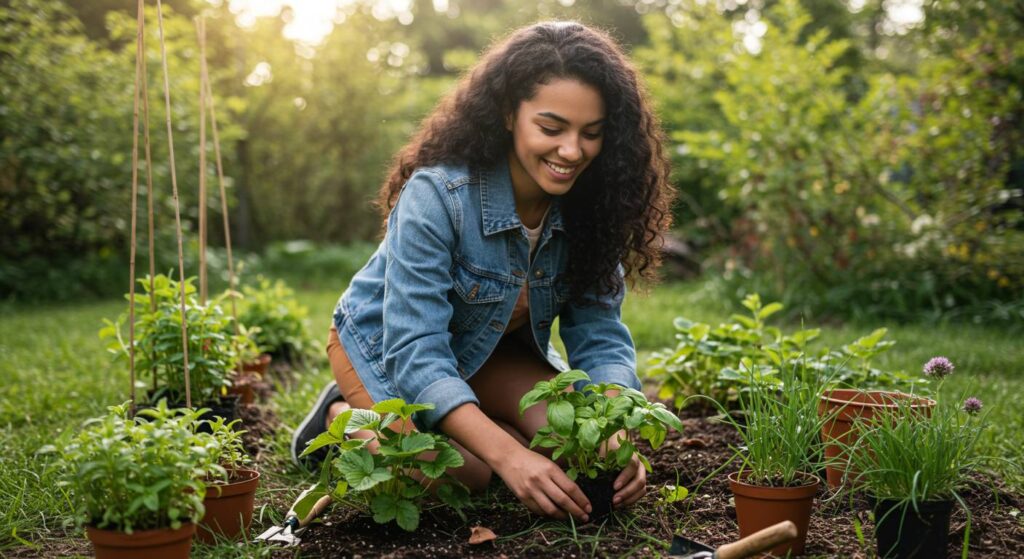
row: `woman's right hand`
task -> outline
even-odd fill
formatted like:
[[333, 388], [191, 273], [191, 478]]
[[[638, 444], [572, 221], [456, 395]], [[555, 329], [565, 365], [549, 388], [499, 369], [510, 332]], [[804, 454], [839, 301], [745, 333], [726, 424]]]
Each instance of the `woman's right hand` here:
[[589, 519], [588, 514], [592, 509], [589, 501], [575, 482], [569, 479], [559, 466], [545, 456], [520, 446], [519, 449], [509, 455], [499, 464], [494, 465], [495, 471], [523, 504], [532, 512], [564, 520], [570, 515], [584, 522]]

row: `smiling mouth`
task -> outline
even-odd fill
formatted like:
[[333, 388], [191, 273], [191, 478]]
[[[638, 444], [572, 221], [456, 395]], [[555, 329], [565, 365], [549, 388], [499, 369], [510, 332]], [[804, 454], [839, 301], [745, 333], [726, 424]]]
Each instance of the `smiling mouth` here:
[[563, 175], [570, 175], [574, 173], [577, 167], [578, 166], [574, 166], [568, 167], [555, 164], [547, 160], [543, 160], [546, 165], [557, 173]]

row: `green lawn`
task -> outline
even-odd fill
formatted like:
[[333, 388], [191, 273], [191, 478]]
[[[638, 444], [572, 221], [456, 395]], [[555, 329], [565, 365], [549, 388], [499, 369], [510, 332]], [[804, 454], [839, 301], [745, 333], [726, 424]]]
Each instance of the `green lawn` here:
[[[120, 300], [79, 305], [23, 307], [4, 314], [0, 322], [0, 503], [0, 555], [17, 552], [21, 556], [32, 556], [26, 545], [44, 545], [48, 550], [58, 543], [68, 543], [68, 553], [88, 553], [88, 547], [73, 528], [66, 526], [68, 502], [47, 471], [48, 459], [34, 452], [66, 429], [76, 429], [84, 419], [104, 413], [106, 406], [127, 400], [128, 376], [122, 365], [113, 366], [97, 335], [103, 318], [114, 318], [124, 307]], [[947, 398], [965, 393], [981, 398], [990, 414], [990, 426], [983, 448], [1019, 464], [1024, 462], [1024, 418], [1016, 401], [1024, 385], [1024, 358], [1018, 334], [978, 325], [938, 326], [931, 324], [865, 324], [824, 327], [821, 345], [840, 345], [883, 325], [891, 329], [888, 338], [898, 342], [896, 347], [876, 361], [879, 366], [916, 371], [933, 355], [945, 355], [957, 364], [957, 373], [944, 385]], [[676, 315], [713, 323], [727, 319], [735, 304], [710, 282], [662, 285], [646, 296], [630, 295], [623, 314], [633, 333], [642, 359], [648, 352], [674, 343], [672, 321]], [[266, 523], [280, 518], [297, 485], [309, 480], [291, 467], [286, 451], [291, 429], [301, 418], [314, 395], [330, 377], [323, 361], [304, 374], [299, 385], [275, 398], [274, 408], [284, 425], [273, 442], [273, 454], [264, 468], [265, 483], [257, 499], [270, 505], [257, 510], [257, 521]], [[300, 290], [300, 301], [310, 308], [315, 336], [324, 337], [339, 290]], [[195, 557], [249, 557], [261, 554], [262, 547], [226, 545], [196, 550]], [[1003, 471], [1017, 488], [1024, 487], [1021, 476]]]

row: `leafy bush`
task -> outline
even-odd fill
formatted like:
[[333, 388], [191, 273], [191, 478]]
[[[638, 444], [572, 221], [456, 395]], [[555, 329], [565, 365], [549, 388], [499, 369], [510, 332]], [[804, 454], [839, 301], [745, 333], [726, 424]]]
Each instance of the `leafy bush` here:
[[[335, 502], [372, 516], [376, 522], [383, 524], [394, 521], [404, 530], [413, 531], [417, 529], [422, 508], [432, 485], [440, 483], [435, 493], [441, 501], [459, 511], [468, 503], [468, 490], [448, 473], [449, 469], [460, 467], [464, 462], [462, 455], [447, 442], [447, 437], [440, 434], [396, 431], [390, 428], [396, 421], [407, 422], [415, 412], [433, 408], [428, 404], [406, 404], [401, 398], [376, 403], [371, 410], [349, 409], [335, 418], [328, 430], [309, 443], [302, 456], [324, 447], [332, 449], [323, 463], [319, 483], [296, 507], [296, 511], [302, 518], [321, 497], [330, 494]], [[372, 439], [347, 439], [345, 435], [365, 429], [373, 433]], [[425, 452], [436, 452], [431, 460], [420, 457]], [[368, 447], [375, 440], [380, 447], [374, 452]]]
[[99, 528], [126, 532], [162, 528], [179, 528], [183, 523], [196, 522], [203, 514], [204, 485], [199, 479], [215, 474], [215, 465], [211, 460], [211, 450], [216, 446], [211, 437], [195, 435], [192, 428], [200, 412], [180, 409], [169, 409], [163, 400], [155, 408], [142, 411], [147, 420], [128, 419], [128, 404], [110, 407], [108, 415], [87, 421], [82, 431], [68, 441], [40, 450], [58, 453], [59, 486], [68, 491], [75, 508], [75, 521]]
[[[755, 289], [782, 299], [797, 313], [827, 312], [866, 317], [918, 318], [923, 310], [934, 317], [971, 304], [985, 312], [1002, 309], [988, 303], [1019, 301], [1024, 290], [1024, 195], [1020, 180], [1022, 99], [1020, 59], [1024, 47], [1007, 39], [1021, 34], [1020, 20], [1008, 14], [993, 22], [989, 5], [967, 13], [946, 2], [929, 3], [929, 10], [945, 11], [946, 19], [924, 25], [907, 39], [872, 36], [864, 51], [901, 49], [911, 71], [899, 73], [891, 61], [880, 60], [855, 70], [842, 61], [857, 46], [852, 39], [836, 39], [825, 29], [813, 31], [815, 24], [797, 0], [781, 1], [760, 13], [747, 7], [724, 11], [718, 4], [684, 0], [669, 7], [673, 25], [661, 18], [646, 18], [652, 43], [638, 54], [650, 74], [654, 93], [664, 107], [678, 167], [703, 179], [695, 193], [685, 197], [690, 206], [711, 205], [701, 220], [703, 230], [719, 230], [729, 246], [718, 255], [722, 268], [738, 282], [761, 281]], [[1020, 306], [1001, 314], [1006, 321], [1020, 320]], [[745, 13], [757, 20], [737, 20]]]
[[652, 471], [649, 462], [637, 449], [633, 442], [635, 432], [655, 450], [664, 442], [668, 429], [683, 430], [680, 419], [659, 403], [650, 403], [642, 393], [633, 389], [605, 383], [585, 385], [581, 391], [565, 391], [573, 383], [591, 380], [584, 371], [574, 370], [558, 374], [552, 380], [539, 382], [521, 398], [519, 408], [521, 415], [527, 408], [546, 401], [548, 425], [540, 428], [530, 444], [530, 448], [538, 447], [553, 449], [552, 459], [564, 458], [569, 466], [566, 475], [574, 480], [581, 475], [594, 480], [601, 473], [618, 471], [626, 467], [635, 454], [647, 470]]
[[[185, 405], [184, 361], [181, 325], [181, 294], [180, 283], [162, 274], [153, 278], [152, 292], [148, 276], [138, 280], [144, 293], [136, 293], [135, 308], [135, 367], [140, 378], [147, 373], [152, 377], [152, 391], [148, 395], [148, 402], [155, 402], [165, 397], [175, 406]], [[250, 343], [244, 336], [234, 334], [233, 320], [223, 312], [218, 298], [202, 306], [197, 300], [192, 277], [185, 280], [188, 345], [191, 388], [194, 401], [200, 403], [210, 401], [222, 395], [222, 390], [230, 384], [230, 375], [238, 363], [238, 348]], [[101, 339], [110, 339], [107, 349], [119, 359], [128, 359], [129, 345], [122, 329], [129, 317], [126, 312], [114, 322], [105, 319], [106, 326], [100, 332]]]
[[820, 329], [805, 329], [786, 335], [778, 328], [766, 325], [766, 319], [784, 309], [778, 301], [763, 306], [759, 295], [754, 294], [746, 297], [741, 304], [750, 312], [750, 316], [732, 315], [729, 322], [714, 327], [682, 318], [675, 319], [674, 324], [679, 341], [675, 348], [664, 348], [653, 353], [648, 360], [646, 376], [659, 384], [659, 398], [672, 399], [676, 408], [707, 401], [688, 397], [701, 394], [723, 403], [736, 401], [740, 393], [759, 383], [782, 384], [779, 374], [784, 362], [800, 357], [802, 363], [798, 377], [801, 382], [814, 383], [824, 375], [832, 385], [839, 387], [897, 389], [927, 382], [901, 371], [885, 371], [872, 367], [871, 359], [892, 347], [896, 342], [883, 340], [887, 330], [883, 328], [843, 346], [840, 350], [823, 349], [813, 354], [803, 354], [807, 345], [819, 336]]
[[274, 282], [260, 276], [257, 287], [243, 286], [245, 305], [239, 318], [240, 322], [253, 331], [252, 339], [261, 351], [269, 353], [277, 359], [293, 363], [301, 361], [304, 355], [309, 352], [311, 341], [307, 325], [308, 309], [300, 305], [296, 299], [294, 291], [281, 280]]

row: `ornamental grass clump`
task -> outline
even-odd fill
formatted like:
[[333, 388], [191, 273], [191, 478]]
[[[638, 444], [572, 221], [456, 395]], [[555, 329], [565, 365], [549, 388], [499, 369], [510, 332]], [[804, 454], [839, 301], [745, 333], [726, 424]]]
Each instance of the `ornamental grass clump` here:
[[[305, 456], [321, 448], [329, 448], [328, 458], [322, 463], [318, 484], [296, 505], [295, 510], [300, 518], [305, 517], [319, 499], [329, 494], [333, 501], [372, 516], [377, 523], [386, 524], [393, 521], [406, 531], [416, 531], [421, 513], [432, 491], [444, 504], [453, 508], [462, 516], [462, 508], [468, 504], [469, 490], [448, 472], [465, 464], [463, 457], [448, 441], [446, 436], [433, 433], [409, 432], [399, 427], [407, 423], [415, 412], [432, 409], [432, 404], [408, 404], [399, 398], [378, 402], [370, 409], [349, 409], [338, 415], [326, 431], [311, 441], [301, 456]], [[347, 437], [358, 431], [369, 431], [373, 436], [368, 439]]]
[[923, 502], [937, 500], [955, 500], [967, 509], [959, 494], [971, 481], [971, 473], [983, 471], [990, 458], [975, 451], [975, 447], [985, 428], [984, 414], [980, 414], [981, 402], [976, 398], [968, 398], [954, 405], [941, 403], [935, 407], [930, 415], [912, 412], [907, 403], [899, 402], [898, 421], [889, 416], [879, 416], [874, 419], [856, 422], [854, 428], [858, 437], [848, 450], [851, 467], [860, 474], [854, 481], [854, 487], [865, 491], [877, 498], [898, 501], [902, 504], [916, 506]]
[[743, 421], [738, 421], [729, 414], [724, 414], [737, 430], [743, 443], [736, 455], [741, 461], [739, 476], [745, 483], [770, 487], [789, 487], [805, 485], [809, 475], [820, 467], [823, 447], [820, 436], [822, 426], [830, 417], [818, 415], [818, 403], [828, 377], [802, 373], [807, 364], [799, 354], [787, 357], [783, 349], [777, 347], [779, 383], [756, 382], [752, 377], [750, 388], [740, 399]]

